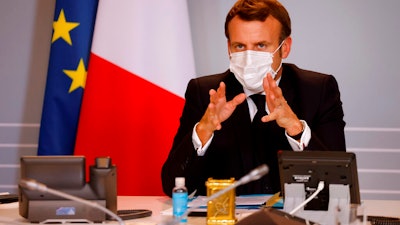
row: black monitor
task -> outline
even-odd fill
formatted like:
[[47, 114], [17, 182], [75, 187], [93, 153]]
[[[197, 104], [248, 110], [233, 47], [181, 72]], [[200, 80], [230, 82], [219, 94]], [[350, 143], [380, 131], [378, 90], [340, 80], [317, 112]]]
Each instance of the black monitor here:
[[304, 183], [305, 188], [306, 198], [312, 194], [316, 189], [320, 181], [324, 181], [324, 189], [312, 200], [305, 206], [304, 210], [327, 210], [329, 202], [329, 184], [338, 184], [349, 185], [350, 190], [350, 203], [360, 203], [360, 198], [358, 176], [356, 160], [356, 155], [353, 153], [341, 151], [278, 151], [278, 157], [280, 178], [282, 195], [285, 199], [284, 187], [285, 183], [289, 184], [298, 183]]

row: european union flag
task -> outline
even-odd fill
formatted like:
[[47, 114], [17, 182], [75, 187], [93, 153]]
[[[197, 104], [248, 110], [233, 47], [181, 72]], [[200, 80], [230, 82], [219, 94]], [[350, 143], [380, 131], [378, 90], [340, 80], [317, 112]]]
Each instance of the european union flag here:
[[38, 155], [69, 155], [73, 154], [80, 110], [81, 106], [81, 102], [85, 86], [88, 63], [96, 14], [98, 2], [98, 0], [57, 0], [55, 10], [53, 25], [53, 33], [51, 43], [51, 49], [41, 122], [39, 137]]

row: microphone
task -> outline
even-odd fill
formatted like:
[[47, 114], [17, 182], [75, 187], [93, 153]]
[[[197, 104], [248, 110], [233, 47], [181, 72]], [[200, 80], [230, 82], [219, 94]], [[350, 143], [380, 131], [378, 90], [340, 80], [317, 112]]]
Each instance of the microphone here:
[[257, 167], [241, 178], [240, 179], [224, 189], [220, 190], [209, 196], [203, 199], [203, 201], [199, 202], [196, 204], [192, 205], [192, 207], [187, 209], [185, 213], [184, 213], [180, 216], [164, 222], [165, 223], [161, 223], [161, 225], [174, 225], [179, 223], [181, 219], [186, 217], [189, 213], [195, 209], [199, 208], [201, 205], [217, 198], [225, 194], [235, 188], [239, 186], [259, 179], [263, 176], [267, 174], [269, 171], [268, 165], [264, 164]]
[[43, 184], [32, 179], [21, 179], [19, 183], [20, 186], [26, 189], [36, 191], [53, 194], [53, 195], [57, 196], [74, 201], [78, 202], [83, 204], [100, 210], [112, 217], [119, 222], [120, 225], [125, 225], [124, 221], [118, 216], [114, 213], [108, 209], [95, 202], [92, 202], [79, 197], [74, 196], [54, 189], [50, 188]]

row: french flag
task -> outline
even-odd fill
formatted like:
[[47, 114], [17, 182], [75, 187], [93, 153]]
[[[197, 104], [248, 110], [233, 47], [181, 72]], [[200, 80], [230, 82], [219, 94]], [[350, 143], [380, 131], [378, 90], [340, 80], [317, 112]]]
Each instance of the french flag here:
[[87, 164], [93, 164], [95, 158], [101, 156], [110, 156], [113, 164], [117, 165], [118, 195], [163, 195], [160, 176], [162, 164], [167, 157], [175, 134], [179, 124], [179, 120], [184, 104], [184, 93], [187, 83], [195, 74], [195, 69], [187, 5], [186, 0], [164, 0], [154, 1], [132, 0], [99, 1], [92, 44], [86, 84], [81, 107], [74, 154], [86, 156]]

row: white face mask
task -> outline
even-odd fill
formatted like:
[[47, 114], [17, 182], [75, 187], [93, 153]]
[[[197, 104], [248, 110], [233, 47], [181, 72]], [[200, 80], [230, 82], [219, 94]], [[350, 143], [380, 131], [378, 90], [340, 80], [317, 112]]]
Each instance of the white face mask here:
[[255, 93], [263, 92], [262, 82], [263, 84], [263, 78], [268, 74], [266, 73], [271, 73], [272, 77], [274, 78], [281, 67], [282, 61], [278, 69], [274, 71], [271, 66], [273, 62], [273, 56], [280, 48], [284, 42], [282, 42], [274, 52], [253, 51], [251, 50], [233, 53], [230, 54], [230, 70], [235, 76], [238, 81], [248, 90]]

